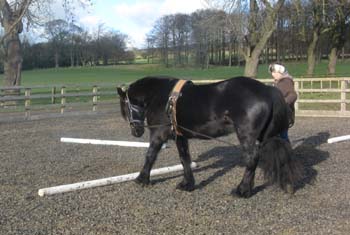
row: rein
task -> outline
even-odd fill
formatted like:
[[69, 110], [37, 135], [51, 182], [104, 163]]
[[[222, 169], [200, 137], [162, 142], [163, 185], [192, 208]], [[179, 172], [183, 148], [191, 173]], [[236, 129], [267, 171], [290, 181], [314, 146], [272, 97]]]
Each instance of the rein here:
[[[183, 130], [184, 130], [195, 135], [197, 135], [201, 137], [203, 137], [207, 139], [213, 140], [218, 142], [223, 143], [229, 146], [235, 146], [235, 145], [227, 141], [222, 140], [206, 135], [189, 129], [178, 124], [176, 125]], [[168, 124], [163, 124], [147, 125], [143, 125], [143, 127], [148, 128], [160, 127], [174, 125], [171, 123], [166, 123]]]
[[235, 146], [235, 145], [227, 141], [221, 140], [207, 135], [191, 130], [180, 125], [177, 126], [184, 130], [191, 133], [205, 138], [216, 141], [222, 143], [223, 143], [229, 146]]

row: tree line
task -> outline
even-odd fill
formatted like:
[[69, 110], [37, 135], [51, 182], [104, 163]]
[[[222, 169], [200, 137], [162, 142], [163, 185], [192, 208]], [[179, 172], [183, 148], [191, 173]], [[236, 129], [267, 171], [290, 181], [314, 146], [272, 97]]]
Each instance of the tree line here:
[[127, 50], [127, 44], [128, 36], [117, 31], [107, 30], [101, 23], [95, 33], [91, 33], [74, 24], [61, 19], [46, 22], [44, 26], [44, 31], [41, 36], [46, 41], [38, 43], [31, 43], [24, 37], [21, 44], [23, 57], [22, 68], [24, 69], [64, 67], [85, 66], [102, 65], [117, 64], [121, 62], [132, 62], [134, 59], [134, 53]]
[[146, 55], [150, 63], [153, 58], [160, 58], [160, 62], [168, 66], [186, 66], [192, 64], [206, 68], [210, 65], [245, 65], [245, 75], [256, 77], [258, 63], [268, 63], [272, 61], [307, 61], [308, 65], [307, 75], [313, 76], [315, 65], [320, 59], [329, 59], [328, 73], [334, 75], [337, 61], [340, 56], [350, 55], [350, 1], [344, 0], [307, 0], [275, 1], [275, 5], [269, 1], [261, 0], [239, 1], [225, 0], [223, 1], [206, 1], [214, 7], [212, 9], [200, 10], [190, 14], [174, 14], [164, 16], [157, 20], [152, 30], [147, 36], [147, 48]]
[[[78, 8], [83, 8], [94, 3], [90, 0], [0, 0], [0, 33], [0, 70], [4, 72], [3, 86], [20, 86], [22, 69], [41, 68], [68, 66], [76, 66], [116, 64], [122, 61], [132, 61], [134, 58], [134, 54], [126, 50], [126, 46], [128, 38], [127, 35], [111, 30], [107, 30], [100, 24], [96, 33], [90, 33], [82, 28], [74, 24], [75, 20], [75, 10]], [[32, 44], [22, 35], [25, 27], [28, 30], [38, 28], [44, 29], [41, 38], [46, 41]], [[66, 15], [66, 20], [61, 19], [51, 20], [54, 15], [53, 3], [62, 4]], [[19, 90], [15, 89], [6, 91], [9, 95], [14, 94], [18, 94]]]
[[[268, 63], [272, 61], [307, 61], [308, 67], [307, 74], [312, 76], [317, 61], [324, 58], [329, 60], [328, 73], [334, 74], [338, 57], [349, 55], [350, 0], [345, 0], [205, 0], [212, 8], [198, 11], [191, 14], [182, 14], [166, 15], [157, 20], [153, 28], [147, 36], [147, 47], [145, 55], [150, 63], [155, 59], [159, 58], [161, 62], [167, 66], [184, 66], [193, 65], [207, 68], [211, 65], [244, 65], [244, 75], [256, 77], [259, 63]], [[66, 66], [107, 64], [133, 60], [134, 55], [126, 50], [127, 36], [117, 31], [106, 31], [101, 24], [96, 33], [92, 34], [74, 24], [74, 4], [92, 4], [91, 0], [0, 0], [0, 21], [3, 32], [0, 36], [0, 58], [4, 75], [4, 86], [16, 86], [21, 84], [21, 73], [22, 69]], [[42, 37], [47, 40], [41, 43], [31, 44], [21, 36], [25, 26], [32, 27], [39, 25], [45, 29]], [[49, 20], [41, 18], [47, 15], [53, 2], [62, 2], [65, 8], [70, 20]]]

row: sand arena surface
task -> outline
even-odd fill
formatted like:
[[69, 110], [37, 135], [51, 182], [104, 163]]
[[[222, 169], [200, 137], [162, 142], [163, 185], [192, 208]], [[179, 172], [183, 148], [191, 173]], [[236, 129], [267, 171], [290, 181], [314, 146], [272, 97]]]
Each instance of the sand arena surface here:
[[[125, 174], [139, 171], [143, 165], [146, 149], [111, 146], [86, 145], [61, 143], [60, 137], [70, 137], [114, 140], [147, 141], [148, 132], [140, 139], [132, 137], [128, 125], [117, 115], [107, 115], [90, 117], [51, 119], [37, 121], [0, 124], [0, 234], [197, 234], [347, 234], [350, 230], [350, 141], [331, 144], [327, 144], [327, 139], [331, 137], [350, 134], [350, 119], [330, 118], [297, 118], [295, 126], [290, 130], [290, 137], [295, 147], [294, 152], [304, 165], [306, 174], [295, 195], [290, 196], [274, 186], [264, 187], [264, 180], [260, 170], [256, 170], [255, 195], [248, 199], [243, 199], [232, 196], [231, 192], [239, 183], [243, 174], [241, 151], [239, 147], [229, 147], [214, 141], [190, 140], [190, 149], [192, 157], [200, 166], [194, 173], [197, 189], [191, 193], [175, 190], [176, 184], [181, 181], [182, 173], [178, 172], [152, 178], [152, 185], [144, 188], [131, 182], [44, 197], [37, 196], [38, 189], [53, 186]], [[168, 141], [170, 147], [162, 150], [156, 163], [155, 168], [180, 164], [174, 141]], [[238, 144], [235, 134], [221, 139]]]

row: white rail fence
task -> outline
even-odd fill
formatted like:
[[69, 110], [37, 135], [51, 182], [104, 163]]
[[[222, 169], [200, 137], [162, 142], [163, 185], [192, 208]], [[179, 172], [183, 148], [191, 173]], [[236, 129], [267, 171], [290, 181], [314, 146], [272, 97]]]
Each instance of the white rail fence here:
[[[295, 89], [298, 95], [298, 99], [295, 105], [296, 113], [297, 116], [326, 117], [350, 117], [350, 77], [340, 77], [336, 78], [295, 78], [294, 81]], [[267, 84], [273, 84], [273, 79], [262, 79], [261, 81]], [[197, 83], [206, 83], [215, 82], [221, 80], [212, 80], [202, 81], [194, 81]]]
[[[32, 86], [8, 87], [0, 87], [0, 121], [27, 120], [32, 120], [51, 117], [70, 116], [115, 112], [119, 111], [118, 97], [116, 89], [119, 84], [109, 84], [90, 84], [68, 85]], [[294, 79], [295, 83], [295, 88], [299, 97], [295, 105], [297, 116], [332, 117], [350, 117], [350, 77], [342, 78], [298, 78]], [[199, 84], [204, 83], [212, 83], [220, 80], [195, 80], [194, 82]], [[264, 79], [260, 81], [268, 84], [273, 82], [272, 79]], [[10, 91], [17, 93], [17, 95], [8, 95]]]
[[[114, 112], [119, 110], [117, 91], [118, 84], [105, 83], [103, 84], [85, 84], [63, 85], [35, 86], [0, 87], [0, 120], [32, 120], [51, 117], [74, 116], [102, 113]], [[7, 95], [10, 93], [14, 93], [17, 95]]]

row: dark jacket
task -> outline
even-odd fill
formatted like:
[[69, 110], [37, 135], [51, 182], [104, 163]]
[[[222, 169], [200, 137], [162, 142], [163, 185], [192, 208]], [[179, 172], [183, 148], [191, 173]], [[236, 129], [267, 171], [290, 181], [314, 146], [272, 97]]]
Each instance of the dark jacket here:
[[274, 82], [274, 86], [280, 90], [283, 95], [284, 98], [290, 109], [289, 118], [290, 127], [293, 126], [295, 119], [295, 114], [294, 103], [296, 102], [297, 98], [297, 94], [295, 91], [294, 86], [294, 82], [291, 77], [284, 77]]

